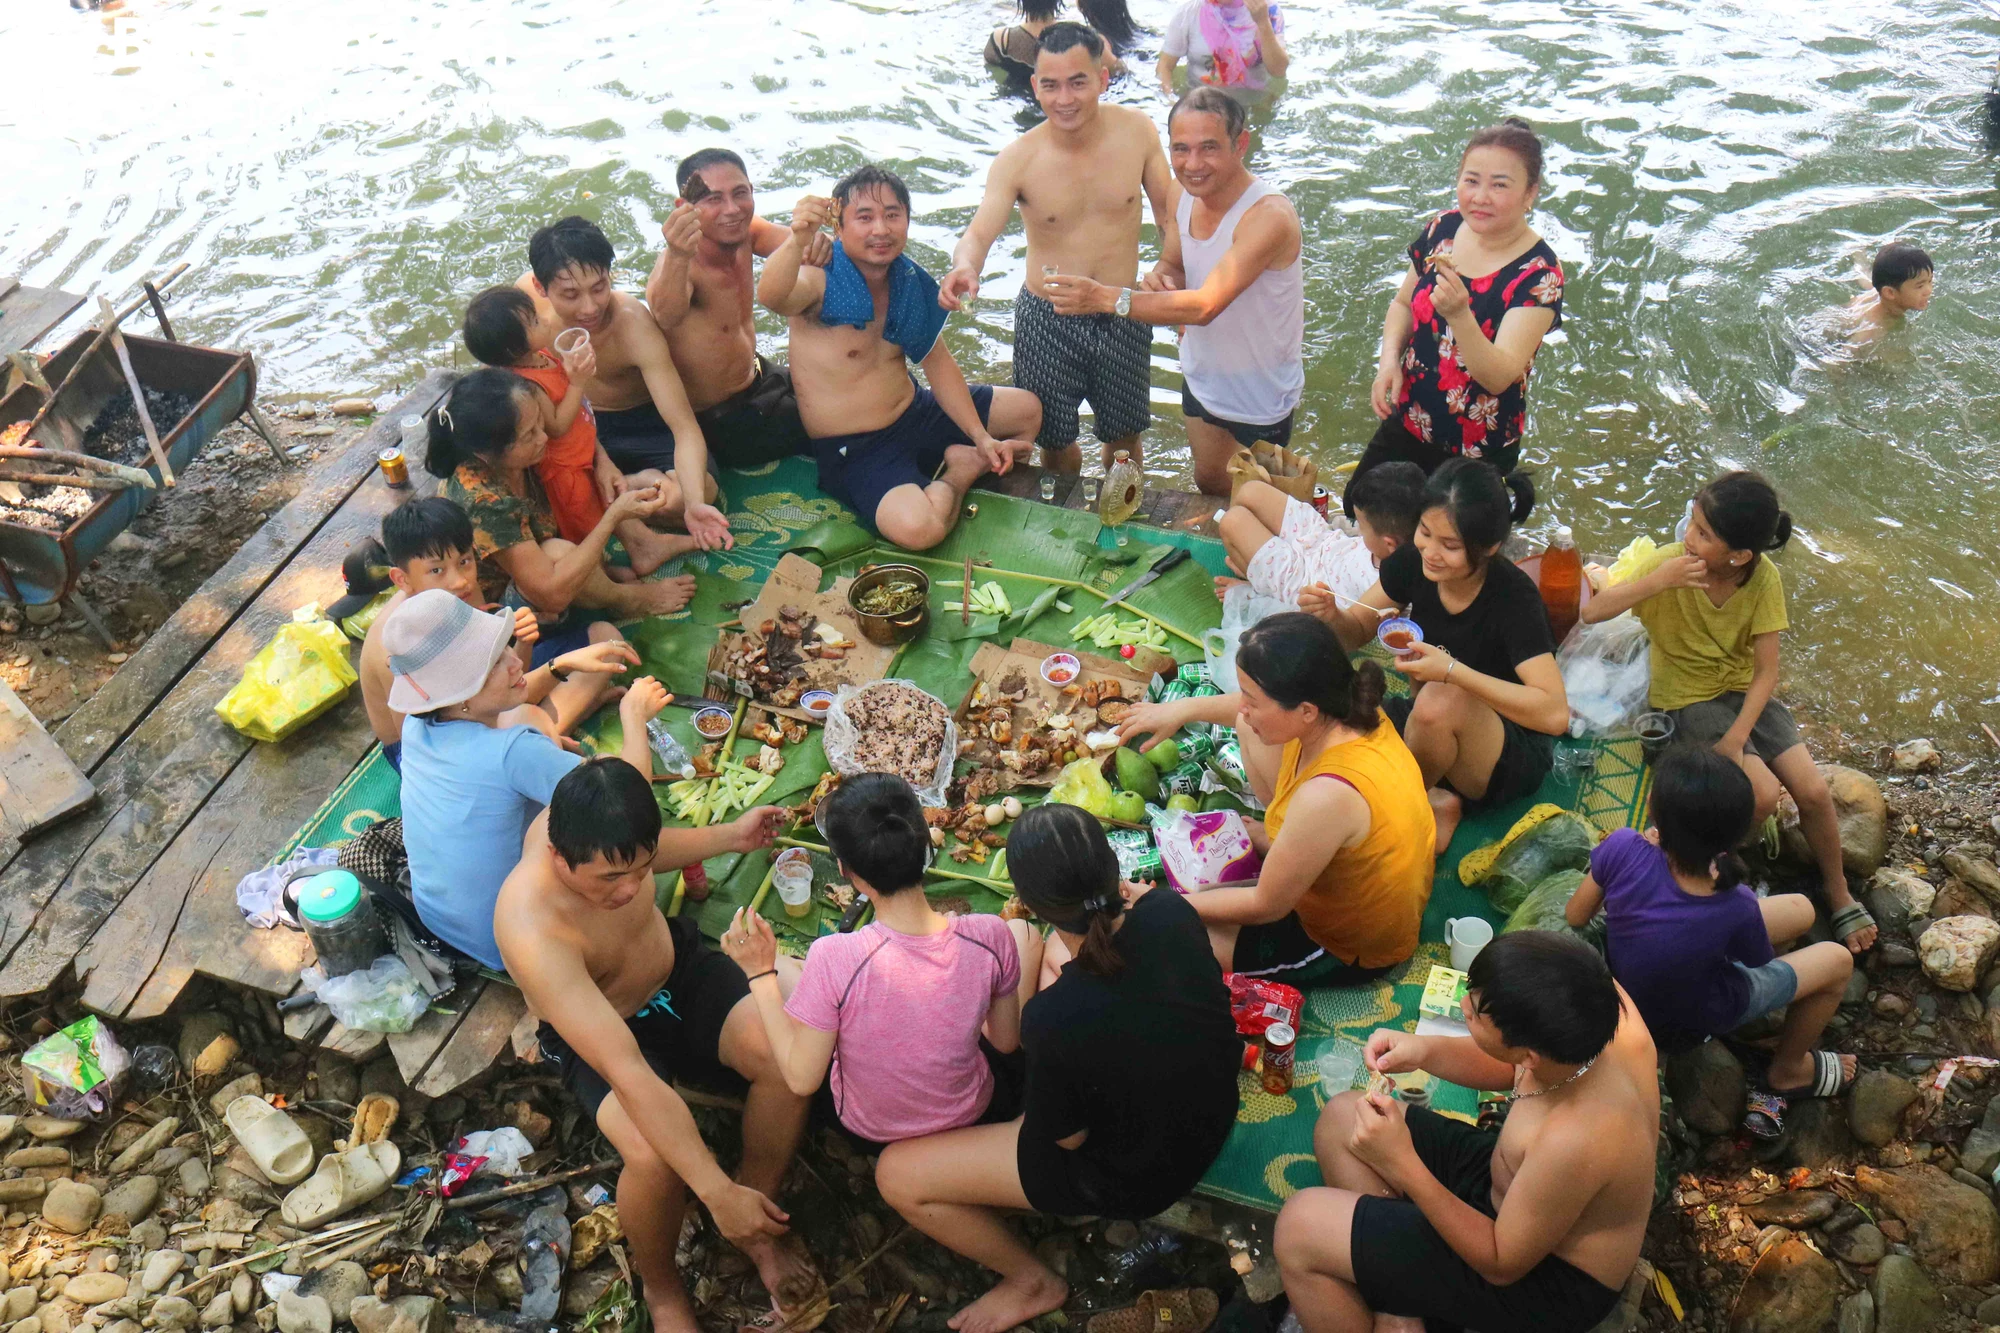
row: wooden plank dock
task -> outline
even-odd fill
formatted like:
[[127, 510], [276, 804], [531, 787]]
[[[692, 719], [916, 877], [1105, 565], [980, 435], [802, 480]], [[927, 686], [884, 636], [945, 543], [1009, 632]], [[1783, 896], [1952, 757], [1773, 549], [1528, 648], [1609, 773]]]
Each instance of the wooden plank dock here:
[[[412, 467], [412, 489], [387, 488], [375, 466], [376, 452], [394, 440], [399, 417], [427, 411], [443, 393], [450, 376], [435, 371], [344, 449], [322, 461], [293, 500], [266, 522], [51, 738], [96, 790], [97, 802], [24, 842], [0, 829], [0, 998], [37, 995], [73, 977], [85, 1007], [110, 1019], [136, 1021], [164, 1016], [198, 976], [276, 997], [292, 992], [311, 949], [299, 931], [251, 929], [236, 908], [234, 890], [243, 875], [268, 862], [363, 757], [374, 741], [357, 691], [301, 733], [280, 744], [252, 744], [213, 712], [249, 659], [302, 604], [328, 604], [342, 593], [340, 560], [397, 503], [435, 490], [434, 479]], [[316, 1008], [291, 1015], [285, 1029], [297, 1040], [361, 1058], [388, 1049], [411, 1088], [439, 1097], [483, 1073], [502, 1057], [527, 1010], [516, 988], [479, 979], [461, 988], [405, 1035], [350, 1032]], [[1150, 490], [1135, 522], [1212, 535], [1219, 500], [1191, 493]], [[1039, 499], [1040, 468], [1023, 467], [984, 485], [1021, 498]], [[1058, 475], [1052, 504], [1082, 509], [1085, 491], [1075, 476]]]

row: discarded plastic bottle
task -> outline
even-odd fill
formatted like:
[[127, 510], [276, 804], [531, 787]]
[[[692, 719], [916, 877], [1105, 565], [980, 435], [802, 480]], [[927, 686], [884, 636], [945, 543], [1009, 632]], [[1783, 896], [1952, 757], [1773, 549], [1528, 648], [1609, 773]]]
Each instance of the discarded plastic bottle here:
[[1139, 1240], [1129, 1247], [1112, 1252], [1105, 1258], [1105, 1276], [1112, 1284], [1137, 1288], [1156, 1287], [1170, 1284], [1172, 1278], [1187, 1267], [1184, 1239], [1174, 1231], [1145, 1227]]
[[536, 1208], [524, 1223], [522, 1248], [523, 1294], [520, 1312], [523, 1318], [546, 1323], [554, 1321], [560, 1309], [563, 1268], [571, 1249], [572, 1233], [563, 1206], [559, 1203]]
[[675, 773], [685, 779], [692, 779], [697, 775], [688, 752], [672, 735], [661, 720], [656, 717], [647, 722], [647, 730], [652, 749], [668, 772]]

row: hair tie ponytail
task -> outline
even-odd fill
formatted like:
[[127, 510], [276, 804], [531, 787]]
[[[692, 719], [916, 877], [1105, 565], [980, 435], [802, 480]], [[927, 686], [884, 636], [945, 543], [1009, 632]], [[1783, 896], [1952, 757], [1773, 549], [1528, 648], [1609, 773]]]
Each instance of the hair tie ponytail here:
[[1515, 471], [1505, 474], [1503, 481], [1513, 498], [1513, 504], [1510, 515], [1512, 523], [1518, 524], [1526, 520], [1532, 513], [1536, 502], [1536, 492], [1530, 475], [1524, 472]]
[[426, 455], [422, 463], [428, 473], [439, 479], [447, 479], [454, 475], [460, 459], [459, 453], [452, 440], [452, 422], [449, 410], [451, 391], [447, 390], [446, 396], [426, 415]]
[[1726, 851], [1717, 855], [1712, 863], [1716, 877], [1715, 885], [1717, 892], [1726, 892], [1744, 883], [1747, 876], [1747, 867], [1741, 858], [1731, 851]]
[[1350, 728], [1365, 734], [1373, 731], [1380, 721], [1380, 706], [1386, 693], [1386, 676], [1380, 664], [1371, 660], [1364, 660], [1354, 671], [1354, 676], [1349, 688], [1350, 707], [1344, 722]]
[[1780, 510], [1773, 535], [1766, 550], [1776, 550], [1786, 546], [1792, 533], [1793, 520], [1787, 511]]

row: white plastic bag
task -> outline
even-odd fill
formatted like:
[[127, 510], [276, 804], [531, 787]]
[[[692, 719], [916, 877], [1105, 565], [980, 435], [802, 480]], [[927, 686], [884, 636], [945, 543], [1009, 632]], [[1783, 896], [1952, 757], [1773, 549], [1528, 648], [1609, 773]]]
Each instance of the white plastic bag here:
[[524, 1160], [534, 1152], [533, 1145], [518, 1128], [504, 1127], [499, 1129], [475, 1131], [462, 1137], [452, 1150], [467, 1157], [484, 1159], [474, 1174], [478, 1176], [492, 1174], [511, 1177], [522, 1173]]
[[1572, 715], [1571, 734], [1600, 737], [1622, 732], [1645, 710], [1650, 682], [1649, 641], [1645, 628], [1630, 611], [1598, 624], [1579, 624], [1564, 641], [1557, 656]]
[[1206, 660], [1214, 684], [1226, 695], [1237, 691], [1236, 658], [1240, 639], [1249, 628], [1268, 616], [1296, 610], [1296, 606], [1254, 591], [1247, 583], [1230, 586], [1224, 595], [1221, 624], [1204, 635], [1203, 644]]
[[317, 966], [307, 968], [300, 978], [340, 1023], [353, 1030], [395, 1033], [408, 1032], [429, 1007], [430, 996], [400, 957], [388, 953], [376, 959], [369, 968], [327, 979]]

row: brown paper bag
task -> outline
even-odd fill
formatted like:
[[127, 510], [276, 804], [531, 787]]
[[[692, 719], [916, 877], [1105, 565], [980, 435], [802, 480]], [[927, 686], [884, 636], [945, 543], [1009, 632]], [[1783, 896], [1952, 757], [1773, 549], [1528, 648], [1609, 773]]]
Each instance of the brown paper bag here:
[[1289, 496], [1310, 504], [1317, 484], [1317, 466], [1310, 458], [1274, 444], [1260, 441], [1250, 449], [1253, 460], [1263, 474], [1262, 478]]
[[1246, 447], [1239, 447], [1226, 462], [1226, 472], [1230, 481], [1230, 504], [1236, 503], [1237, 494], [1245, 483], [1252, 480], [1270, 481], [1270, 474], [1257, 464], [1250, 449]]

